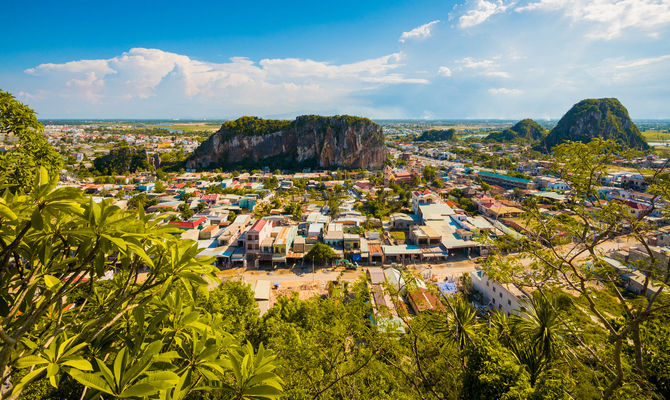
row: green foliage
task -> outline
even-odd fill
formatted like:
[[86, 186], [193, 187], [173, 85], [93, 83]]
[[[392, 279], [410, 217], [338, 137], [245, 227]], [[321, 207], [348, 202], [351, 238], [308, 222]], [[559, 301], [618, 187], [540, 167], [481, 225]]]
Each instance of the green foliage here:
[[[45, 380], [60, 390], [63, 382], [72, 383], [71, 378], [85, 387], [89, 396], [101, 394], [112, 397], [182, 399], [192, 392], [232, 393], [241, 399], [274, 399], [281, 390], [281, 380], [273, 371], [273, 355], [261, 347], [256, 351], [248, 345], [243, 346], [224, 330], [224, 318], [217, 310], [207, 311], [201, 302], [208, 297], [208, 285], [217, 280], [211, 258], [197, 257], [198, 244], [172, 236], [175, 231], [139, 211], [124, 211], [107, 200], [97, 203], [72, 187], [57, 188], [42, 166], [28, 195], [5, 191], [0, 197], [0, 370], [4, 376], [21, 377], [14, 384], [12, 397], [18, 397], [25, 388], [29, 394], [62, 395], [42, 389], [41, 382]], [[238, 310], [247, 309], [250, 321], [256, 313], [249, 305], [251, 299], [233, 293], [239, 304]]]
[[102, 174], [109, 175], [123, 175], [140, 171], [147, 171], [153, 168], [145, 148], [140, 147], [122, 146], [111, 149], [108, 154], [97, 158], [92, 162], [95, 170]]
[[414, 141], [419, 142], [423, 142], [448, 141], [453, 139], [455, 134], [456, 130], [452, 128], [450, 129], [442, 130], [430, 129], [432, 130], [427, 130], [421, 133]]
[[336, 258], [336, 254], [332, 248], [326, 244], [319, 242], [314, 245], [306, 255], [305, 253], [305, 260], [312, 261], [318, 264], [322, 264]]
[[6, 135], [18, 138], [16, 144], [5, 152], [0, 152], [0, 185], [10, 185], [12, 190], [24, 192], [31, 189], [32, 180], [40, 167], [44, 167], [52, 178], [57, 179], [59, 172], [63, 165], [62, 157], [56, 151], [47, 141], [43, 134], [43, 126], [37, 119], [33, 110], [16, 100], [10, 93], [0, 90], [0, 135]]
[[132, 197], [128, 200], [127, 207], [131, 209], [136, 209], [141, 206], [146, 212], [146, 209], [158, 203], [158, 199], [154, 197], [155, 198], [148, 198], [144, 192], [139, 194]]
[[602, 99], [589, 99], [583, 100], [576, 104], [561, 118], [557, 124], [538, 146], [538, 150], [548, 152], [554, 147], [567, 141], [588, 142], [595, 138], [600, 138], [604, 140], [612, 140], [625, 147], [641, 150], [648, 150], [649, 147], [637, 127], [631, 120], [625, 107], [615, 98], [606, 98]]
[[233, 137], [234, 136], [261, 136], [282, 130], [289, 125], [293, 121], [283, 120], [268, 120], [256, 117], [248, 116], [244, 116], [232, 121], [227, 121], [222, 124], [221, 130], [225, 136]]
[[501, 142], [517, 142], [521, 144], [529, 144], [543, 138], [546, 134], [546, 130], [540, 125], [532, 119], [525, 119], [520, 121], [513, 126], [500, 132], [493, 132], [486, 137], [486, 140]]

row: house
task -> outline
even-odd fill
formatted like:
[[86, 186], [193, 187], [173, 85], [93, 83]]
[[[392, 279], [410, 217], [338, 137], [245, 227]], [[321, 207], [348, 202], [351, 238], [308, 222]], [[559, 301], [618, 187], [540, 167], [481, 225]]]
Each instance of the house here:
[[417, 224], [417, 221], [412, 217], [406, 214], [402, 213], [395, 213], [390, 216], [391, 224], [393, 229], [400, 230], [409, 230], [410, 227]]
[[407, 295], [407, 299], [411, 307], [415, 314], [418, 314], [422, 312], [433, 310], [444, 310], [444, 305], [440, 302], [438, 298], [434, 293], [429, 290], [425, 288], [415, 288], [417, 289], [410, 290]]
[[535, 185], [530, 180], [511, 176], [494, 173], [486, 171], [480, 171], [476, 174], [481, 180], [489, 184], [501, 186], [506, 188], [517, 187], [523, 189], [532, 189]]
[[471, 272], [471, 275], [474, 289], [481, 293], [483, 298], [483, 303], [488, 305], [493, 308], [497, 308], [508, 315], [512, 314], [516, 314], [520, 311], [526, 310], [523, 305], [528, 296], [513, 284], [502, 284], [488, 278], [482, 270]]
[[451, 207], [446, 204], [442, 203], [437, 204], [419, 205], [418, 208], [418, 214], [423, 222], [425, 223], [429, 221], [441, 221], [448, 220], [451, 216], [457, 214]]
[[331, 222], [323, 236], [324, 236], [324, 243], [325, 243], [332, 247], [338, 248], [342, 248], [344, 245], [344, 238], [343, 225], [339, 223]]
[[419, 246], [428, 246], [439, 245], [441, 241], [442, 237], [441, 233], [434, 229], [430, 226], [424, 225], [417, 225], [412, 227], [410, 231], [410, 240], [414, 243]]
[[239, 198], [238, 202], [238, 206], [242, 208], [252, 210], [255, 206], [258, 201], [258, 195], [254, 194], [248, 194], [250, 195], [245, 195]]
[[360, 235], [356, 234], [343, 234], [344, 249], [348, 251], [352, 251], [359, 250], [360, 248], [360, 244], [361, 240]]
[[211, 239], [217, 235], [220, 231], [220, 228], [216, 225], [209, 225], [199, 231], [199, 240], [207, 240]]
[[208, 221], [206, 217], [201, 217], [196, 219], [192, 219], [188, 221], [170, 221], [170, 226], [178, 228], [187, 230], [188, 229], [197, 229], [203, 227]]
[[282, 227], [277, 235], [274, 240], [273, 246], [273, 261], [285, 262], [288, 252], [291, 248], [296, 237], [297, 231], [297, 227], [293, 226], [288, 227]]
[[411, 199], [412, 209], [415, 214], [419, 215], [419, 206], [435, 204], [443, 203], [439, 195], [427, 189], [423, 191], [416, 191], [412, 192]]
[[[257, 260], [262, 252], [261, 245], [265, 243], [267, 239], [271, 239], [272, 227], [272, 222], [264, 219], [260, 219], [245, 233], [245, 247], [248, 259], [253, 259]], [[270, 242], [270, 247], [272, 246], [272, 242]]]

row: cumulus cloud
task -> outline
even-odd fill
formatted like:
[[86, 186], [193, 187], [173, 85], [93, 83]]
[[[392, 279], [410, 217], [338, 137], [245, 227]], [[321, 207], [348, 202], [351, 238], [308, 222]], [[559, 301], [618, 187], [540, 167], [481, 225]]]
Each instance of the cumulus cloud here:
[[240, 105], [285, 112], [296, 108], [330, 104], [340, 101], [350, 101], [353, 94], [385, 85], [400, 84], [424, 84], [429, 82], [424, 79], [408, 77], [397, 71], [404, 55], [397, 53], [348, 64], [334, 64], [329, 62], [295, 58], [277, 59], [263, 59], [258, 62], [242, 57], [235, 57], [224, 63], [214, 63], [192, 59], [187, 56], [157, 49], [134, 48], [118, 56], [107, 59], [71, 61], [63, 64], [46, 63], [24, 71], [29, 74], [44, 79], [44, 88], [64, 98], [84, 100], [101, 103], [115, 103], [131, 99], [146, 99], [156, 96], [158, 92], [180, 98], [218, 103], [225, 107]]
[[502, 13], [509, 9], [512, 4], [506, 4], [501, 0], [494, 0], [490, 1], [484, 0], [476, 0], [474, 3], [474, 8], [469, 10], [459, 18], [459, 27], [463, 29], [472, 27], [480, 24], [486, 21], [492, 16], [496, 14]]
[[523, 93], [522, 91], [518, 89], [500, 88], [489, 88], [488, 92], [493, 95], [519, 95]]
[[451, 69], [445, 66], [441, 66], [438, 70], [438, 74], [445, 77], [449, 77], [453, 74], [452, 73]]
[[585, 22], [595, 24], [596, 28], [587, 35], [591, 38], [609, 40], [620, 36], [624, 30], [639, 29], [648, 32], [651, 37], [658, 37], [658, 32], [653, 31], [664, 25], [670, 24], [670, 0], [537, 0], [530, 2], [524, 6], [517, 7], [516, 11], [522, 12], [527, 11], [560, 11], [567, 17], [576, 22]]
[[431, 36], [433, 27], [441, 21], [435, 20], [406, 32], [403, 32], [399, 39], [399, 42], [404, 43], [408, 40], [425, 39]]

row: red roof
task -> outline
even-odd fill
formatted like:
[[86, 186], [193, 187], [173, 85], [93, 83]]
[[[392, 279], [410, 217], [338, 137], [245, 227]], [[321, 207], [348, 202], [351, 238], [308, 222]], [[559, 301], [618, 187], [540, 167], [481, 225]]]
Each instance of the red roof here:
[[255, 222], [253, 226], [251, 227], [250, 231], [259, 232], [262, 230], [268, 221], [268, 220], [263, 219], [259, 219], [259, 220]]
[[187, 221], [186, 222], [174, 221], [170, 222], [170, 224], [176, 227], [183, 228], [193, 229], [206, 222], [208, 218], [204, 217], [201, 217], [201, 218], [197, 220]]

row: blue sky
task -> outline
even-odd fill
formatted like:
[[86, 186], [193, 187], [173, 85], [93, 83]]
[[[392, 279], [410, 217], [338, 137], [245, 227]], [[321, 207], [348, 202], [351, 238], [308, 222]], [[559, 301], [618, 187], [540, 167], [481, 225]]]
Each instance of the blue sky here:
[[634, 118], [670, 118], [670, 0], [514, 0], [402, 1], [367, 2], [358, 0], [334, 2], [118, 1], [13, 2], [3, 5], [3, 34], [0, 40], [0, 88], [9, 91], [36, 110], [41, 118], [233, 118], [244, 114], [284, 118], [307, 113], [360, 115], [376, 118], [558, 118], [575, 102], [589, 97], [618, 97]]

